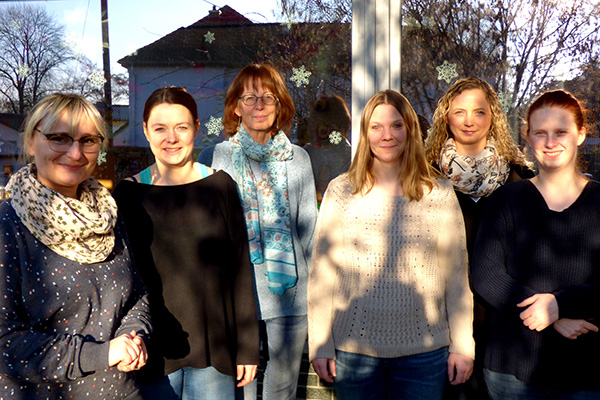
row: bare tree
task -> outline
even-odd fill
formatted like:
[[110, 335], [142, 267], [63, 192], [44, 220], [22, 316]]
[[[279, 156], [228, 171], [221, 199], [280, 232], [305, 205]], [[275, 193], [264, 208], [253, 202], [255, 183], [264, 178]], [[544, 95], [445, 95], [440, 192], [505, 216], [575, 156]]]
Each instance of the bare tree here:
[[279, 0], [281, 12], [281, 16], [287, 20], [293, 22], [338, 22], [347, 23], [351, 22], [352, 10], [352, 0]]
[[425, 113], [431, 115], [437, 100], [451, 83], [439, 80], [436, 68], [445, 61], [455, 64], [458, 77], [479, 76], [491, 82], [504, 99], [514, 133], [517, 133], [519, 111], [528, 104], [530, 99], [556, 82], [581, 74], [583, 67], [600, 52], [600, 3], [594, 0], [582, 0], [571, 2], [552, 0], [496, 0], [492, 2], [483, 2], [479, 0], [403, 0], [404, 31], [403, 50], [403, 88]]
[[64, 39], [64, 28], [43, 8], [19, 4], [15, 5], [3, 6], [0, 15], [0, 67], [0, 94], [4, 97], [3, 101], [12, 112], [22, 115], [45, 94], [51, 74], [57, 67], [71, 59], [72, 54]]

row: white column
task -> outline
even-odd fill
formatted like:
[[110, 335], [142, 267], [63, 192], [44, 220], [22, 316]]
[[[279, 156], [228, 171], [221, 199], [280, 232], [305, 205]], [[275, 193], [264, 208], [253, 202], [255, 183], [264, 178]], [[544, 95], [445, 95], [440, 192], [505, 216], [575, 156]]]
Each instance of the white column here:
[[381, 90], [392, 89], [400, 91], [401, 85], [401, 12], [402, 0], [353, 0], [352, 45], [352, 154], [354, 154], [358, 141], [360, 129], [360, 118], [364, 107], [369, 98], [375, 93]]

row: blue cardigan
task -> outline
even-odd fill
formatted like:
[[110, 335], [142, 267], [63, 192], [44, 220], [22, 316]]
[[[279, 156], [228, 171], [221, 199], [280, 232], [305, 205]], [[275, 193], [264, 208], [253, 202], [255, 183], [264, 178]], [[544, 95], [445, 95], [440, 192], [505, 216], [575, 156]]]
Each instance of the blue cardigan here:
[[[259, 310], [259, 319], [263, 320], [277, 317], [307, 315], [307, 291], [308, 271], [313, 244], [317, 217], [316, 192], [310, 159], [307, 152], [297, 145], [293, 145], [293, 158], [284, 162], [287, 164], [288, 189], [291, 218], [291, 227], [298, 279], [295, 286], [286, 290], [282, 296], [271, 293], [267, 287], [266, 268], [264, 264], [255, 264], [253, 269], [254, 273], [256, 294]], [[213, 146], [209, 147], [202, 151], [198, 158], [198, 162], [226, 172], [233, 177], [233, 169], [231, 153], [229, 142], [223, 142]], [[249, 160], [253, 170], [259, 170], [259, 162]], [[262, 213], [262, 204], [259, 204], [259, 213]]]

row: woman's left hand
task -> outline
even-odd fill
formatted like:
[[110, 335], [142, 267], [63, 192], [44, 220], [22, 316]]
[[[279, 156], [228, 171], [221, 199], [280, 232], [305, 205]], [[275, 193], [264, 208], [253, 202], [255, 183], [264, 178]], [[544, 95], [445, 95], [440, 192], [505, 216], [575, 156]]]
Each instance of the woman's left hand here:
[[241, 387], [246, 385], [251, 382], [255, 378], [257, 367], [257, 365], [237, 365], [237, 374], [236, 378], [238, 382], [236, 387]]
[[541, 331], [551, 325], [558, 320], [559, 314], [558, 304], [554, 295], [550, 293], [539, 293], [528, 298], [516, 305], [519, 307], [527, 307], [524, 311], [520, 313], [520, 317], [523, 321], [523, 324], [531, 330]]
[[456, 385], [461, 384], [467, 381], [472, 375], [474, 362], [472, 358], [456, 353], [450, 353], [448, 357], [447, 363], [448, 367], [448, 377], [451, 385]]

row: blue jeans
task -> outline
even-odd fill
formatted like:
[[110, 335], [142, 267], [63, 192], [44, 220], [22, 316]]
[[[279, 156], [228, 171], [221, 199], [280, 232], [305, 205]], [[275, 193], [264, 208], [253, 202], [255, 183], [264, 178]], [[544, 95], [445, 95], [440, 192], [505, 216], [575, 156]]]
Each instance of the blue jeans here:
[[[266, 337], [261, 338], [263, 348], [268, 347], [268, 359], [266, 366], [263, 384], [262, 400], [295, 400], [303, 350], [307, 339], [308, 324], [306, 315], [275, 318], [264, 320], [266, 327]], [[244, 387], [244, 400], [257, 400], [257, 384], [256, 379]]]
[[600, 399], [600, 391], [588, 391], [584, 390], [570, 391], [549, 390], [528, 384], [517, 379], [514, 375], [496, 372], [484, 368], [484, 376], [488, 389], [491, 400], [595, 400]]
[[371, 400], [394, 399], [434, 400], [442, 398], [447, 379], [447, 369], [448, 347], [426, 353], [409, 356], [392, 358], [379, 358], [336, 350], [336, 359], [335, 363], [337, 375], [334, 379], [334, 387], [338, 400]]
[[210, 367], [200, 369], [185, 367], [174, 372], [151, 384], [145, 384], [141, 386], [142, 397], [145, 400], [230, 400], [235, 399], [236, 385], [234, 377], [227, 375], [221, 373], [214, 368]]

